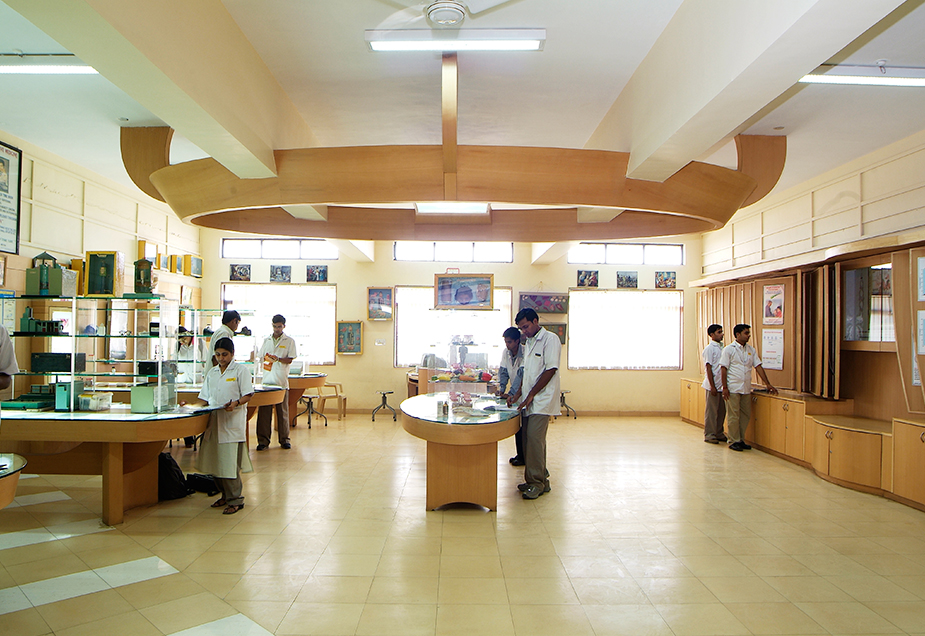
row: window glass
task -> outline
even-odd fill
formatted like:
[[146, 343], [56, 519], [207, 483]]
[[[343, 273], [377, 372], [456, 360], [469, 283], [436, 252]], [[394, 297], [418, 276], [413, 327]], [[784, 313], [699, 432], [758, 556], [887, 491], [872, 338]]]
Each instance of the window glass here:
[[641, 265], [644, 261], [644, 246], [639, 244], [607, 244], [607, 263], [618, 265]]
[[406, 241], [396, 241], [394, 244], [394, 257], [396, 261], [434, 261], [434, 242]]
[[223, 239], [222, 244], [222, 258], [261, 259], [261, 244], [260, 240], [250, 239]]
[[644, 247], [644, 259], [646, 265], [669, 266], [679, 266], [683, 264], [683, 246], [679, 245], [646, 244]]
[[[577, 369], [681, 369], [683, 291], [580, 290], [572, 290], [569, 295], [569, 328], [568, 367]], [[607, 324], [607, 336], [602, 336], [601, 324]]]
[[296, 240], [262, 240], [262, 259], [295, 260], [300, 259], [300, 241]]
[[335, 245], [325, 240], [301, 240], [301, 259], [312, 259], [335, 260], [339, 258], [339, 251]]
[[474, 242], [474, 262], [505, 262], [509, 263], [513, 262], [513, 243], [507, 242]]
[[593, 264], [601, 264], [605, 262], [605, 244], [599, 243], [583, 243], [568, 250], [568, 263]]
[[472, 262], [473, 258], [473, 242], [465, 242], [442, 241], [435, 244], [435, 260], [443, 262]]

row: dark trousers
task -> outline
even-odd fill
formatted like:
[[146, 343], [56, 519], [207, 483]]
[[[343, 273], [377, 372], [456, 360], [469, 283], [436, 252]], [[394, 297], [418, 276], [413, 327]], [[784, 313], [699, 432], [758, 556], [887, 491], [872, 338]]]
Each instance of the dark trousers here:
[[711, 395], [710, 391], [706, 389], [706, 395], [704, 419], [704, 435], [705, 439], [720, 440], [724, 435], [723, 428], [726, 412], [726, 405], [721, 393], [719, 391], [716, 396]]
[[281, 445], [290, 441], [290, 425], [288, 405], [288, 390], [284, 390], [283, 401], [279, 404], [262, 406], [258, 408], [256, 432], [259, 445], [269, 446], [272, 434], [272, 422], [274, 410], [276, 412], [278, 440]]

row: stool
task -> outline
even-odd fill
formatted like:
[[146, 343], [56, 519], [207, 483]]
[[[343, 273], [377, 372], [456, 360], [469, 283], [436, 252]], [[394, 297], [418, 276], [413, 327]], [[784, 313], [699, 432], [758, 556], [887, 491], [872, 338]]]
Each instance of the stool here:
[[313, 397], [318, 397], [310, 394], [303, 394], [299, 401], [300, 404], [305, 404], [306, 408], [297, 414], [293, 421], [303, 414], [308, 414], [308, 428], [311, 429], [312, 414], [315, 414], [323, 418], [325, 427], [328, 425], [327, 418], [324, 414], [316, 410], [313, 403]]
[[573, 414], [573, 418], [577, 420], [577, 412], [571, 407], [567, 404], [565, 394], [570, 393], [570, 390], [562, 390], [560, 396], [560, 404], [566, 411], [566, 418], [570, 410]]
[[381, 395], [382, 399], [381, 404], [376, 407], [372, 412], [372, 421], [375, 421], [375, 416], [377, 412], [381, 409], [386, 408], [392, 412], [393, 416], [393, 421], [397, 421], [397, 414], [394, 408], [390, 406], [387, 402], [387, 395], [393, 393], [393, 391], [376, 391]]

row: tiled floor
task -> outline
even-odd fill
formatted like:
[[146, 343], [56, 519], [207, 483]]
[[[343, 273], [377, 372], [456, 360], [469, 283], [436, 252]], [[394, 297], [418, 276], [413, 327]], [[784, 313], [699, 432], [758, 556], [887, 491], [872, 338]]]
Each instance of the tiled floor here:
[[[514, 443], [505, 439], [499, 454], [499, 512], [462, 508], [430, 513], [424, 511], [425, 445], [388, 418], [372, 423], [366, 415], [351, 415], [345, 421], [294, 429], [292, 451], [251, 452], [256, 472], [245, 477], [246, 508], [235, 516], [223, 516], [203, 494], [128, 513], [126, 523], [114, 529], [101, 528], [99, 478], [64, 476], [22, 479], [15, 505], [0, 512], [0, 634], [250, 636], [265, 634], [395, 636], [473, 634], [529, 636], [783, 634], [925, 634], [925, 513], [825, 483], [803, 469], [756, 451], [737, 453], [702, 442], [702, 432], [673, 418], [561, 418], [550, 426], [548, 453], [553, 492], [529, 503], [515, 490], [522, 473], [506, 463]], [[194, 452], [174, 447], [174, 453], [184, 470], [192, 469]]]

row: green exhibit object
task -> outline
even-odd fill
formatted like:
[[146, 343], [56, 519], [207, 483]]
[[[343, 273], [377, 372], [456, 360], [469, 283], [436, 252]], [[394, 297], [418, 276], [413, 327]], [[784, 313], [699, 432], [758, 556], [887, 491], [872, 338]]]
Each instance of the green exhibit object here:
[[55, 258], [45, 251], [33, 258], [33, 267], [26, 270], [26, 283], [25, 296], [72, 297], [77, 296], [77, 272], [59, 266]]

